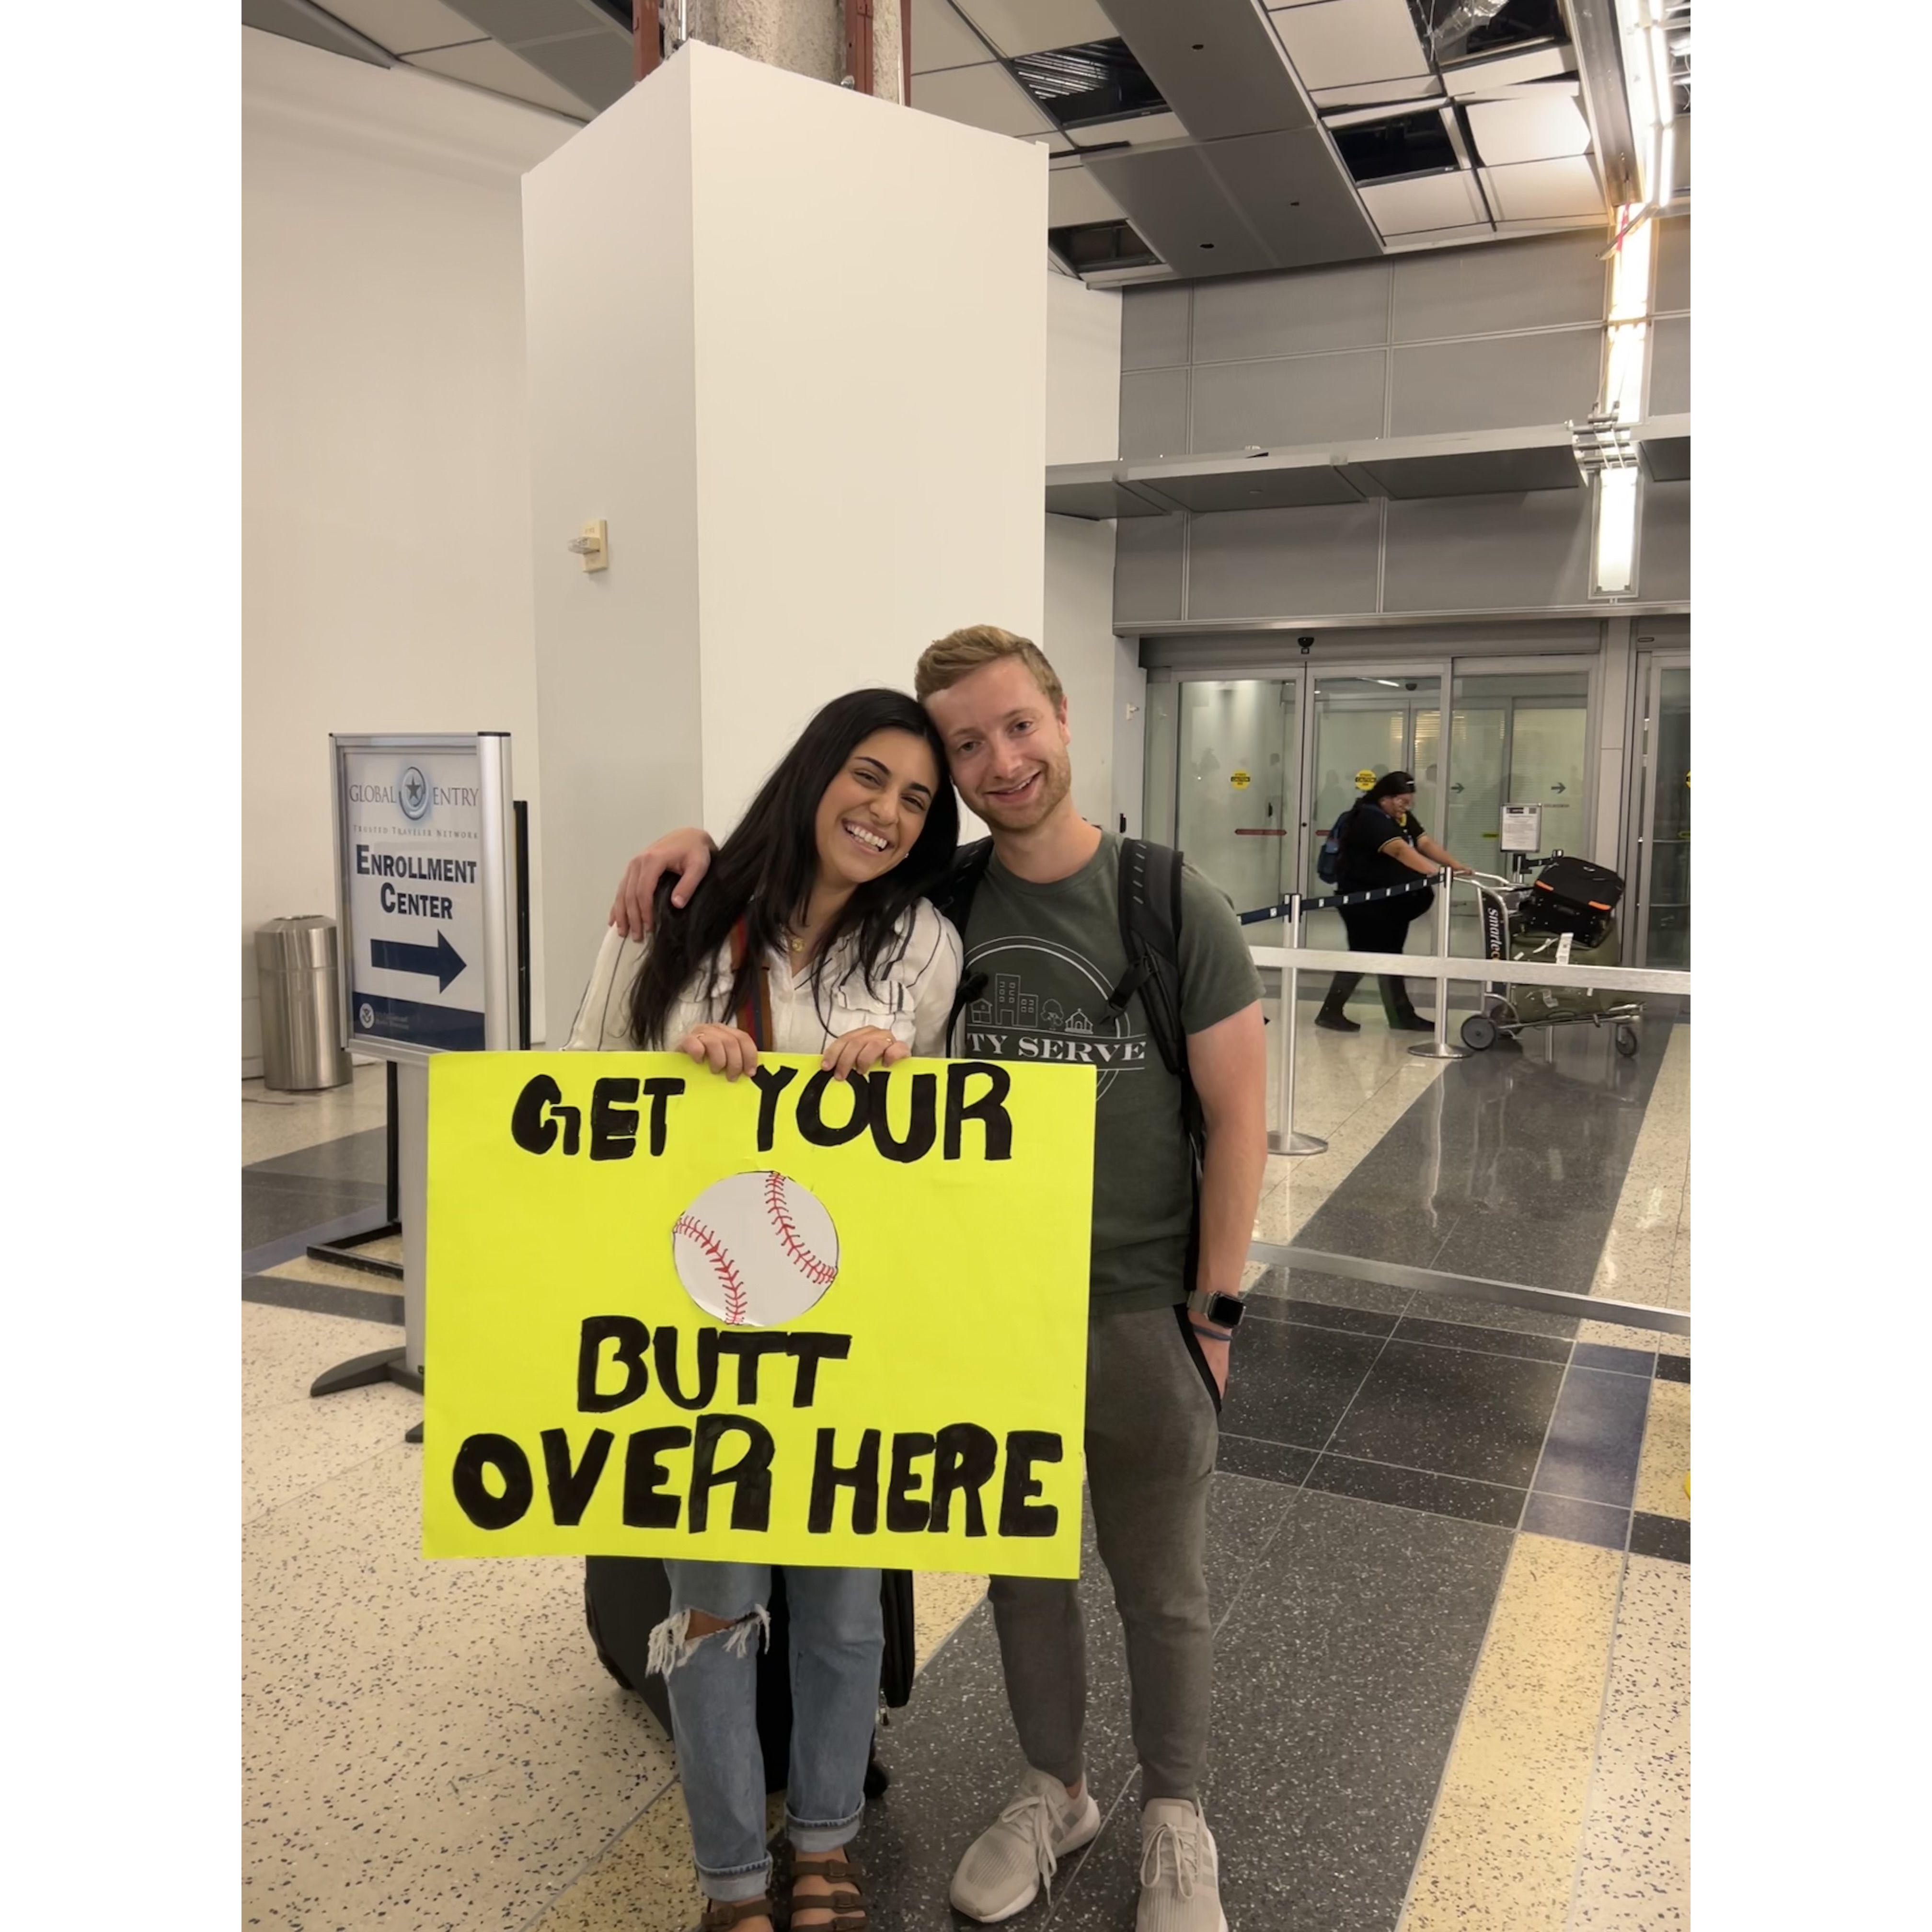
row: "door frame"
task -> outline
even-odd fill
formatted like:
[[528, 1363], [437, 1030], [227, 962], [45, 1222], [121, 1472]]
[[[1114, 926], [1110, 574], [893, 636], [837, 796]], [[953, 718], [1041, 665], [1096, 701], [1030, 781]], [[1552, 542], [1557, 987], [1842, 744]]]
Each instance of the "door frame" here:
[[1632, 916], [1626, 928], [1636, 956], [1629, 963], [1640, 968], [1648, 964], [1656, 802], [1654, 736], [1660, 707], [1663, 675], [1667, 670], [1690, 670], [1690, 654], [1688, 648], [1659, 646], [1638, 652], [1632, 682], [1636, 711], [1632, 734], [1634, 782], [1630, 788], [1634, 807], [1629, 847], [1634, 890]]

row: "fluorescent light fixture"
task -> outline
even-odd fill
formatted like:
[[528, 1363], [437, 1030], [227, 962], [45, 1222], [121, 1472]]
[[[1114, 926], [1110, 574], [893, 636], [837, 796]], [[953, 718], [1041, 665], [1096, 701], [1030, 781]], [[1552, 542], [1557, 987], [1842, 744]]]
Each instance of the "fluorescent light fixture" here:
[[1638, 471], [1632, 467], [1604, 470], [1598, 476], [1596, 526], [1592, 570], [1592, 595], [1602, 598], [1630, 596], [1634, 586]]
[[1374, 681], [1379, 684], [1396, 688], [1402, 688], [1400, 681], [1387, 678], [1378, 677]]
[[1666, 124], [1660, 131], [1658, 183], [1652, 198], [1654, 205], [1659, 209], [1666, 208], [1674, 198], [1674, 148], [1676, 130], [1674, 124]]
[[1613, 253], [1612, 301], [1609, 320], [1612, 325], [1643, 321], [1648, 314], [1654, 229], [1646, 212], [1633, 206], [1618, 210], [1618, 239]]

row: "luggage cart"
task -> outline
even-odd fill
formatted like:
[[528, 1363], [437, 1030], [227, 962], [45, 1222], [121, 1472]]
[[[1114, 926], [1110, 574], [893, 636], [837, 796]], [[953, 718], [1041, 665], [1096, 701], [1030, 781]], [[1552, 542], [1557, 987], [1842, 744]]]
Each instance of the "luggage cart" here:
[[[1471, 872], [1478, 897], [1484, 958], [1499, 962], [1517, 960], [1555, 963], [1616, 964], [1621, 952], [1614, 912], [1624, 882], [1606, 868], [1587, 867], [1558, 853], [1534, 882]], [[1522, 985], [1485, 987], [1481, 1009], [1464, 1020], [1459, 1031], [1462, 1045], [1472, 1052], [1486, 1051], [1500, 1038], [1515, 1040], [1529, 1028], [1579, 1023], [1612, 1026], [1615, 1049], [1623, 1058], [1635, 1056], [1641, 1043], [1635, 1024], [1644, 1016], [1641, 1003], [1585, 988]], [[1580, 897], [1584, 892], [1603, 893], [1603, 898]]]

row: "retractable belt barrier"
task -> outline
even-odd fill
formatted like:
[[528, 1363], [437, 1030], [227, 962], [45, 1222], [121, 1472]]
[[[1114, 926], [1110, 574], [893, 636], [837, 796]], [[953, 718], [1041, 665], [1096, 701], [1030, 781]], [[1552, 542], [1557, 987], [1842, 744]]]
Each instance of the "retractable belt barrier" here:
[[[1304, 914], [1322, 909], [1382, 901], [1432, 888], [1436, 882], [1433, 878], [1418, 878], [1414, 881], [1394, 886], [1371, 889], [1299, 900], [1300, 910]], [[1274, 920], [1288, 916], [1295, 902], [1292, 894], [1272, 906], [1240, 914], [1237, 916], [1242, 926]]]
[[[1288, 896], [1274, 905], [1237, 915], [1244, 926], [1280, 919], [1288, 922], [1287, 946], [1250, 947], [1256, 966], [1280, 969], [1282, 1011], [1293, 1016], [1301, 971], [1396, 974], [1434, 980], [1438, 1000], [1433, 1040], [1408, 1051], [1435, 1060], [1466, 1058], [1468, 1050], [1448, 1042], [1448, 988], [1450, 981], [1493, 982], [1690, 996], [1689, 970], [1468, 958], [1450, 954], [1448, 891], [1438, 902], [1435, 952], [1423, 956], [1305, 947], [1301, 942], [1301, 917], [1312, 910], [1387, 898], [1432, 887], [1438, 880], [1419, 878], [1412, 884], [1312, 899]], [[1340, 1276], [1688, 1336], [1690, 1318], [1686, 1312], [1375, 1260], [1256, 1240], [1249, 1247], [1250, 1262]], [[1289, 1024], [1276, 1028], [1278, 1127], [1268, 1136], [1270, 1152], [1292, 1156], [1318, 1156], [1328, 1143], [1294, 1128], [1297, 1026]]]

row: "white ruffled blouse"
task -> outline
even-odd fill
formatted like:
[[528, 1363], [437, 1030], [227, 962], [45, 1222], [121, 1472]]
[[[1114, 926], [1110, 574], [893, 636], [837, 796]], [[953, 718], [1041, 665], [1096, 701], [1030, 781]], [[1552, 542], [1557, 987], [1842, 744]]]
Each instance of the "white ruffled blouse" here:
[[[884, 1028], [922, 1058], [945, 1054], [946, 1023], [961, 971], [963, 950], [958, 934], [946, 918], [922, 898], [900, 920], [898, 957], [868, 986], [848, 940], [815, 980], [808, 968], [794, 976], [788, 962], [775, 949], [766, 959], [774, 1052], [820, 1053], [829, 1041], [864, 1027]], [[566, 1046], [572, 1050], [632, 1051], [639, 1047], [631, 1027], [631, 994], [649, 943], [632, 943], [615, 927], [608, 930]], [[727, 951], [722, 948], [668, 1016], [663, 1045], [672, 1048], [698, 1024], [726, 1022], [732, 976]]]

